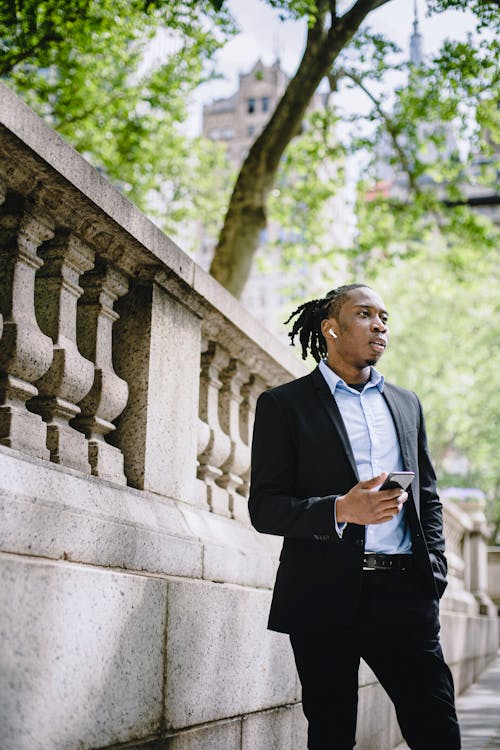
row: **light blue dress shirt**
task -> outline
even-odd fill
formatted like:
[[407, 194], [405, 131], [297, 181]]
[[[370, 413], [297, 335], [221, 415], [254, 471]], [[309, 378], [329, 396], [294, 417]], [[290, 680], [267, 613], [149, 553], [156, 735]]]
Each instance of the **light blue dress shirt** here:
[[[397, 435], [391, 413], [382, 394], [384, 379], [382, 375], [372, 367], [370, 380], [366, 384], [361, 392], [348, 386], [336, 373], [329, 368], [325, 361], [320, 361], [319, 368], [328, 385], [340, 411], [352, 448], [360, 481], [369, 479], [383, 472], [400, 471], [404, 469]], [[366, 525], [365, 551], [389, 554], [406, 554], [411, 552], [411, 540], [404, 505], [402, 511], [384, 524]], [[346, 524], [336, 524], [337, 533], [341, 536]]]

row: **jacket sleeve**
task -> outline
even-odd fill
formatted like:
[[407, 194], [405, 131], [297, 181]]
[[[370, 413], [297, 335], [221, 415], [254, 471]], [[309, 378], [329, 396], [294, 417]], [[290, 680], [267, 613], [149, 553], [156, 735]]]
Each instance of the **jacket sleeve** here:
[[297, 442], [293, 432], [291, 416], [274, 392], [268, 391], [261, 394], [257, 402], [252, 445], [252, 462], [249, 507], [250, 516], [253, 526], [260, 532], [295, 538], [308, 538], [315, 539], [321, 536], [331, 535], [331, 540], [341, 542], [334, 528], [334, 501], [337, 495], [301, 498], [294, 495], [295, 477], [297, 462]]
[[436, 475], [429, 454], [424, 417], [421, 405], [417, 398], [420, 414], [420, 423], [418, 435], [418, 450], [420, 493], [420, 520], [427, 545], [434, 567], [436, 563], [440, 573], [445, 577], [447, 570], [447, 565], [445, 555], [445, 541], [443, 527], [443, 521], [442, 504], [437, 492]]

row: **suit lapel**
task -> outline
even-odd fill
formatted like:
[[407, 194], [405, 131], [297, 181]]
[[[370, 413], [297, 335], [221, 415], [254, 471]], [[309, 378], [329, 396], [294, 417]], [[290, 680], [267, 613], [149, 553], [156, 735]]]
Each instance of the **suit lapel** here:
[[318, 366], [311, 374], [312, 382], [321, 403], [328, 415], [339, 436], [355, 477], [359, 478], [352, 448], [340, 411], [334, 398]]
[[412, 463], [408, 450], [406, 435], [408, 427], [404, 412], [401, 407], [397, 392], [393, 390], [390, 384], [385, 383], [383, 390], [383, 394], [394, 421], [404, 465], [404, 470], [416, 470]]

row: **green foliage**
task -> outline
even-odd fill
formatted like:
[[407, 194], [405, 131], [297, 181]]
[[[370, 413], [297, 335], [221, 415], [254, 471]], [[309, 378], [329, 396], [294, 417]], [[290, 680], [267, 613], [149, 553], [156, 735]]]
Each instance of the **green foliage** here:
[[332, 111], [327, 109], [317, 109], [304, 121], [303, 132], [290, 145], [281, 162], [277, 181], [269, 201], [269, 218], [271, 222], [282, 228], [274, 244], [280, 248], [283, 263], [289, 264], [307, 257], [310, 261], [312, 254], [323, 255], [325, 234], [329, 231], [331, 220], [328, 209], [329, 203], [343, 183], [343, 163], [344, 149], [336, 137], [334, 128], [336, 119]]
[[[420, 252], [424, 242], [437, 232], [444, 237], [449, 247], [449, 263], [459, 272], [465, 266], [462, 259], [464, 248], [473, 247], [482, 251], [494, 248], [499, 238], [490, 223], [463, 204], [473, 184], [493, 194], [498, 180], [498, 165], [492, 160], [481, 167], [476, 155], [481, 153], [483, 160], [492, 155], [493, 144], [500, 141], [498, 102], [500, 95], [500, 46], [497, 40], [486, 37], [473, 42], [454, 42], [447, 40], [435, 58], [416, 67], [397, 60], [392, 63], [382, 54], [372, 72], [368, 64], [379, 49], [396, 51], [378, 36], [371, 40], [367, 31], [363, 44], [346, 53], [341, 64], [341, 73], [352, 85], [361, 88], [371, 106], [368, 112], [350, 118], [358, 130], [347, 145], [351, 154], [365, 154], [364, 178], [359, 182], [356, 209], [357, 233], [349, 256], [368, 272], [383, 258], [398, 260]], [[385, 77], [404, 74], [403, 82], [389, 90], [384, 84]], [[390, 176], [384, 180], [380, 168], [381, 164], [392, 166]]]
[[381, 80], [386, 77], [388, 70], [400, 70], [405, 68], [405, 64], [401, 57], [402, 51], [398, 45], [382, 35], [371, 32], [369, 28], [363, 28], [355, 36], [350, 46], [346, 49], [339, 66], [342, 70], [342, 64], [348, 69], [354, 61], [358, 75], [364, 75], [369, 74], [371, 80]]
[[[232, 28], [229, 16], [216, 14], [209, 2], [144, 3], [131, 0], [80, 0], [63, 4], [48, 2], [13, 3], [0, 0], [0, 34], [5, 46], [1, 64], [8, 84], [142, 209], [157, 208], [166, 195], [175, 199], [182, 177], [187, 185], [192, 174], [184, 169], [193, 152], [190, 142], [179, 127], [187, 117], [186, 101], [191, 91], [210, 75], [210, 59]], [[157, 62], [149, 51], [153, 43], [171, 50]], [[161, 224], [172, 227], [168, 217], [170, 206], [163, 203]], [[178, 218], [179, 202], [174, 200]]]
[[500, 16], [498, 0], [427, 0], [428, 13], [430, 14], [443, 12], [447, 10], [468, 11], [474, 14], [477, 20], [477, 26], [478, 30], [488, 28], [494, 31], [498, 30], [500, 22]]
[[77, 46], [86, 39], [90, 46], [97, 36], [113, 39], [116, 25], [121, 26], [124, 22], [133, 20], [137, 27], [136, 32], [128, 39], [121, 34], [125, 44], [139, 36], [147, 26], [151, 32], [160, 20], [164, 26], [191, 36], [195, 28], [203, 29], [200, 19], [203, 15], [212, 23], [228, 31], [232, 25], [229, 14], [221, 8], [218, 13], [210, 0], [179, 0], [173, 3], [160, 0], [72, 0], [62, 3], [57, 0], [0, 0], [0, 36], [2, 51], [0, 62], [0, 75], [6, 75], [22, 62], [29, 62], [39, 69], [57, 62], [57, 52], [60, 45], [76, 42]]
[[[267, 0], [268, 4], [279, 11], [279, 18], [283, 21], [291, 18], [298, 19], [306, 17], [310, 21], [317, 17], [318, 13], [323, 11], [328, 4], [326, 0]], [[224, 7], [225, 0], [211, 0], [212, 5], [218, 10], [222, 10]]]
[[[449, 247], [437, 236], [426, 245], [426, 252], [400, 263], [382, 263], [368, 278], [370, 283], [382, 293], [389, 308], [391, 337], [388, 351], [381, 363], [381, 368], [388, 378], [418, 393], [423, 401], [432, 453], [436, 463], [441, 484], [458, 483], [462, 486], [477, 486], [487, 493], [490, 502], [489, 511], [493, 521], [499, 508], [494, 507], [499, 489], [496, 438], [500, 424], [500, 403], [497, 386], [497, 369], [491, 343], [500, 337], [499, 299], [500, 291], [495, 252], [476, 253], [470, 250], [468, 260], [468, 273], [459, 281], [449, 263]], [[468, 465], [466, 473], [457, 475], [449, 465], [449, 459], [452, 454], [465, 457]]]
[[150, 208], [150, 214], [156, 217], [162, 227], [186, 252], [194, 254], [200, 249], [201, 235], [213, 245], [220, 231], [225, 210], [227, 206], [236, 174], [235, 166], [229, 161], [224, 145], [200, 137], [189, 141], [190, 154], [186, 158], [183, 173], [163, 184], [161, 199], [156, 210]]
[[321, 5], [315, 0], [268, 0], [269, 5], [280, 10], [280, 16], [281, 20], [285, 20], [287, 18], [300, 18], [305, 17], [314, 18], [318, 12], [318, 5]]

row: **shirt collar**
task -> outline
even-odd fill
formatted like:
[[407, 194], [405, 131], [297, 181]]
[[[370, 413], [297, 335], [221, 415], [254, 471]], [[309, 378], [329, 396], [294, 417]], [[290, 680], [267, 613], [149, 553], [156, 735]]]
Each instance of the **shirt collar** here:
[[[319, 363], [319, 368], [333, 395], [337, 387], [353, 393], [353, 389], [349, 388], [345, 381], [336, 374], [327, 364], [325, 360], [321, 360]], [[365, 390], [371, 387], [377, 387], [380, 392], [383, 393], [384, 381], [384, 376], [373, 367], [370, 367], [370, 379], [366, 384], [364, 390]]]

